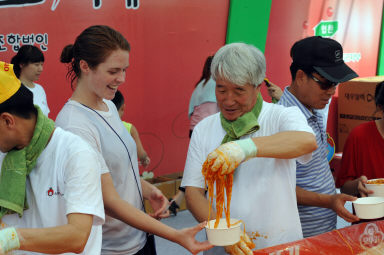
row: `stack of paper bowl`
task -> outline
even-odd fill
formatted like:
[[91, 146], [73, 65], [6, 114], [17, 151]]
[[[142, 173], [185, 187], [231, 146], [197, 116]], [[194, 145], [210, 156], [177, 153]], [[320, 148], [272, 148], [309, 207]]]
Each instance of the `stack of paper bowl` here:
[[[365, 183], [366, 188], [373, 191], [374, 193], [367, 195], [370, 197], [384, 197], [384, 179], [372, 179], [367, 181], [369, 182], [366, 185]], [[372, 182], [375, 183], [376, 181], [376, 184], [371, 184]]]
[[384, 217], [384, 197], [362, 197], [352, 202], [357, 216], [361, 219], [376, 219]]
[[227, 219], [221, 218], [217, 227], [218, 228], [214, 228], [215, 222], [217, 220], [212, 220], [208, 222], [205, 228], [206, 228], [207, 237], [209, 242], [213, 245], [218, 246], [223, 246], [232, 245], [240, 241], [241, 231], [241, 227], [240, 229], [241, 223], [236, 219], [230, 219], [230, 226], [228, 229], [226, 220]]

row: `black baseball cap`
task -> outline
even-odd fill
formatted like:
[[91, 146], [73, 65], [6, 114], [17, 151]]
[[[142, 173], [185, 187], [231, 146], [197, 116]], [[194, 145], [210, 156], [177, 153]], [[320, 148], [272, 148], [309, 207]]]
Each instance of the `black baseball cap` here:
[[341, 44], [335, 40], [318, 36], [311, 36], [298, 41], [291, 47], [291, 56], [294, 64], [295, 64], [299, 67], [306, 68], [311, 67], [323, 77], [332, 82], [341, 83], [352, 79], [358, 76], [351, 68], [347, 66], [343, 60], [343, 50]]

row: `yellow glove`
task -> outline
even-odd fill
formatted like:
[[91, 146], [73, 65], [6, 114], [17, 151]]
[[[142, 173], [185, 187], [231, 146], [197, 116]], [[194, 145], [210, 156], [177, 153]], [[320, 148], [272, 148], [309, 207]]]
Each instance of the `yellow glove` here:
[[0, 254], [5, 254], [10, 251], [13, 250], [20, 248], [20, 244], [18, 235], [15, 228], [11, 227], [12, 228], [7, 228], [0, 230]]
[[253, 255], [252, 249], [255, 248], [255, 245], [250, 239], [246, 233], [243, 233], [241, 237], [239, 242], [233, 245], [225, 247], [225, 251], [229, 254], [234, 255]]
[[211, 170], [214, 172], [218, 171], [221, 167], [221, 174], [224, 175], [232, 173], [242, 162], [248, 160], [249, 158], [256, 157], [257, 153], [257, 148], [251, 138], [246, 139], [238, 140], [226, 143], [221, 145], [207, 156], [206, 162], [204, 164], [211, 166]]

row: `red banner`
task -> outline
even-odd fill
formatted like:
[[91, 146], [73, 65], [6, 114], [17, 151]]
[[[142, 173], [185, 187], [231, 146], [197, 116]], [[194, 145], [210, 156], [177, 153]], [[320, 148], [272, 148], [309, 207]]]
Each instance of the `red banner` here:
[[206, 57], [219, 49], [225, 42], [229, 1], [211, 0], [176, 1], [172, 0], [119, 0], [109, 1], [93, 0], [69, 1], [51, 0], [15, 0], [13, 1], [0, 1], [0, 15], [3, 20], [0, 31], [0, 60], [9, 62], [21, 44], [34, 44], [44, 52], [45, 58], [44, 71], [37, 82], [44, 87], [51, 112], [49, 116], [54, 119], [71, 94], [70, 82], [66, 78], [66, 66], [59, 62], [61, 51], [67, 44], [73, 43], [77, 35], [88, 26], [99, 24], [108, 25], [119, 31], [127, 38], [131, 45], [130, 66], [127, 71], [126, 82], [120, 88], [126, 100], [126, 112], [123, 119], [134, 124], [139, 131], [144, 147], [152, 161], [147, 170], [154, 170], [156, 175], [183, 171], [189, 140], [188, 102], [195, 84], [200, 77]]

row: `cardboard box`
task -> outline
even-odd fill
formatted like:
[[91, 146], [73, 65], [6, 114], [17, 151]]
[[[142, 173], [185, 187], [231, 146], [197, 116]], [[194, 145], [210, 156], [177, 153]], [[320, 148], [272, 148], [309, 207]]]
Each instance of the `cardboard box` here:
[[[174, 197], [177, 192], [180, 185], [183, 174], [182, 172], [176, 172], [178, 173], [174, 173], [160, 176], [150, 179], [146, 180], [149, 182], [154, 185], [161, 190], [164, 195], [168, 198], [170, 198]], [[147, 213], [153, 212], [149, 202], [145, 199], [144, 203]], [[186, 205], [184, 197], [180, 205], [179, 211], [184, 210], [186, 209]]]
[[374, 97], [376, 85], [380, 82], [384, 80], [384, 76], [377, 76], [375, 77], [357, 78], [347, 82], [340, 84], [338, 94], [339, 95], [338, 102], [338, 142], [336, 150], [342, 152], [344, 147], [345, 142], [351, 130], [358, 125], [365, 122], [375, 120], [381, 118], [380, 113], [376, 111], [376, 107]]

